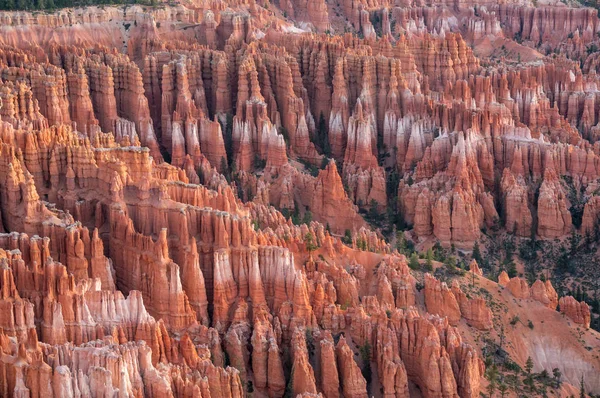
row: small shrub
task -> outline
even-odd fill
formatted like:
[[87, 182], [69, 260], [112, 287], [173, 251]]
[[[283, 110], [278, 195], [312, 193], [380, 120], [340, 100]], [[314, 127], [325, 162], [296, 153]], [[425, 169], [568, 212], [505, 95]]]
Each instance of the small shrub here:
[[308, 210], [307, 210], [304, 215], [303, 220], [302, 222], [308, 225], [312, 220], [312, 213]]
[[256, 154], [254, 158], [254, 160], [253, 164], [255, 169], [260, 170], [264, 169], [266, 165], [266, 160], [262, 159]]
[[350, 230], [348, 229], [346, 229], [344, 235], [341, 239], [344, 244], [351, 245], [352, 243], [352, 234]]
[[446, 259], [445, 264], [449, 271], [453, 271], [454, 272], [456, 270], [457, 262], [455, 257], [454, 256], [450, 256]]
[[361, 358], [363, 362], [361, 372], [367, 383], [370, 384], [371, 380], [371, 363], [370, 365], [371, 357], [371, 347], [369, 342], [367, 341], [364, 345], [359, 348]]
[[419, 260], [417, 255], [416, 252], [413, 252], [410, 257], [409, 266], [412, 270], [418, 270], [420, 267]]
[[515, 362], [509, 359], [507, 359], [504, 363], [504, 365], [503, 365], [506, 370], [511, 371], [516, 373], [520, 373], [522, 370], [520, 366]]
[[319, 246], [315, 239], [314, 235], [310, 232], [308, 232], [304, 237], [305, 246], [307, 251], [309, 251], [309, 253], [311, 253], [319, 248]]

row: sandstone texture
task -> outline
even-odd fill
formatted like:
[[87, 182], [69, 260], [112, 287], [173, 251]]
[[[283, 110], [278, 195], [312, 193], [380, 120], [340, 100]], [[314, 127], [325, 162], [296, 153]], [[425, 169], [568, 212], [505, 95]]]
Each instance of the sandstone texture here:
[[[503, 326], [514, 343], [505, 347], [520, 366], [532, 355], [536, 370], [561, 368], [565, 385], [577, 385], [585, 373], [586, 392], [600, 394], [600, 361], [587, 352], [582, 339], [595, 348], [594, 316], [586, 302], [558, 294], [550, 281], [528, 282], [503, 271], [493, 283], [484, 262], [470, 261], [468, 272], [441, 270], [442, 265], [409, 262], [395, 242], [403, 229], [421, 251], [435, 245], [468, 251], [491, 230], [525, 239], [566, 241], [571, 234], [594, 235], [600, 221], [600, 74], [600, 20], [594, 9], [550, 2], [412, 1], [317, 0], [245, 1], [206, 1], [61, 9], [50, 12], [0, 11], [0, 397], [219, 397], [478, 398], [487, 386], [482, 334], [498, 340]], [[523, 308], [531, 311], [536, 330], [510, 325], [509, 313], [526, 319]], [[558, 345], [572, 361], [560, 362], [550, 354]]]

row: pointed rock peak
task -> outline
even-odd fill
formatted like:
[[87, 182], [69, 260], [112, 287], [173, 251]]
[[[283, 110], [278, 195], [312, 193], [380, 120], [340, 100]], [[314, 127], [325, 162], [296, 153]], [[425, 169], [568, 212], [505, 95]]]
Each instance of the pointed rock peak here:
[[522, 152], [520, 146], [516, 146], [515, 148], [511, 166], [511, 172], [515, 175], [523, 175], [524, 171], [523, 167]]
[[158, 255], [161, 260], [169, 260], [168, 236], [168, 232], [166, 228], [162, 228], [159, 234], [155, 247], [156, 254]]
[[264, 102], [264, 97], [262, 96], [259, 82], [258, 78], [258, 74], [255, 68], [253, 68], [250, 73], [251, 79], [250, 81], [251, 85], [251, 99], [255, 101]]
[[398, 81], [396, 75], [392, 73], [389, 83], [390, 88], [390, 92], [397, 90], [398, 85]]
[[328, 173], [332, 172], [339, 175], [337, 167], [335, 160], [330, 158], [326, 167], [325, 170]]
[[67, 169], [66, 178], [75, 178], [76, 176], [74, 171], [71, 166], [68, 166]]
[[476, 275], [482, 276], [483, 274], [476, 260], [474, 259], [470, 262], [469, 267], [470, 272], [471, 272]]
[[344, 75], [344, 59], [341, 57], [337, 59], [335, 66], [334, 79], [333, 81], [334, 89], [337, 89], [342, 88], [346, 86], [346, 81]]
[[506, 286], [509, 283], [510, 279], [506, 271], [502, 271], [498, 277], [498, 284], [502, 286]]
[[197, 257], [198, 255], [197, 242], [195, 238], [196, 237], [192, 237], [190, 241], [190, 248], [192, 256]]
[[544, 164], [545, 166], [543, 176], [543, 180], [546, 181], [552, 181], [557, 179], [558, 178], [556, 172], [554, 159], [552, 150], [547, 150], [545, 154], [545, 160]]
[[361, 120], [363, 119], [363, 107], [362, 102], [360, 98], [358, 98], [355, 106], [354, 115], [356, 119]]

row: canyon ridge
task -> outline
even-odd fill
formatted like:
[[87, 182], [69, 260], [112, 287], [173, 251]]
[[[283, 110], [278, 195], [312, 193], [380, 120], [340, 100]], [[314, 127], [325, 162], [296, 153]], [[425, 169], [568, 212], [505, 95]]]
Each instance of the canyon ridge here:
[[600, 43], [600, 7], [596, 1], [552, 0], [191, 0], [129, 4], [74, 3], [67, 0], [0, 0], [0, 397], [368, 398], [589, 397], [600, 396]]

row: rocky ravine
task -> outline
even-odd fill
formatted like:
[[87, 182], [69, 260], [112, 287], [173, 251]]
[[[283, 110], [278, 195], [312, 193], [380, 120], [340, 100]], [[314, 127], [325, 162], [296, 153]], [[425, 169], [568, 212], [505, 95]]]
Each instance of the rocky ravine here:
[[[586, 50], [598, 41], [600, 22], [594, 10], [547, 4], [444, 2], [432, 6], [406, 0], [394, 5], [378, 1], [255, 3], [214, 1], [144, 9], [138, 6], [63, 10], [52, 14], [17, 12], [0, 14], [0, 395], [20, 397], [169, 397], [477, 397], [486, 388], [483, 340], [498, 339], [501, 325], [506, 351], [521, 367], [531, 356], [535, 371], [561, 369], [565, 385], [556, 394], [571, 395], [583, 375], [587, 392], [600, 393], [597, 333], [590, 330], [590, 309], [570, 296], [559, 297], [550, 282], [528, 282], [501, 274], [497, 284], [481, 276], [476, 262], [472, 272], [449, 283], [409, 269], [408, 262], [365, 222], [358, 210], [396, 208], [417, 241], [471, 248], [483, 229], [500, 226], [517, 235], [553, 239], [594, 230], [600, 211], [596, 191], [600, 165], [597, 54]], [[574, 217], [564, 175], [570, 178], [586, 200], [582, 215]], [[509, 41], [521, 61], [489, 53], [491, 44]], [[509, 324], [513, 316], [532, 320], [536, 329]], [[294, 213], [308, 221], [298, 226], [283, 215]], [[349, 229], [351, 242], [339, 239]]]

